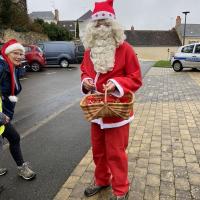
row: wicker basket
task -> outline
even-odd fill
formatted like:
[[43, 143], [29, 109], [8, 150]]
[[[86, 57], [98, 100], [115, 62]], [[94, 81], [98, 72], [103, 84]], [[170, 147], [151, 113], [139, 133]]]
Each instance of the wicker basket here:
[[81, 100], [80, 105], [84, 113], [85, 118], [89, 121], [100, 118], [107, 117], [120, 117], [124, 119], [128, 119], [133, 109], [134, 95], [132, 92], [125, 94], [123, 97], [119, 98], [113, 96], [109, 94], [109, 96], [106, 91], [105, 94], [89, 94], [87, 95]]

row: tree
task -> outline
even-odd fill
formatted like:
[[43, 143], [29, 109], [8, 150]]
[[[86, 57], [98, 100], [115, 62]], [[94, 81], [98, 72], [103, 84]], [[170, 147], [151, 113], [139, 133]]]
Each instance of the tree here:
[[19, 6], [17, 5], [19, 4], [12, 4], [12, 5], [11, 9], [12, 7], [11, 22], [11, 28], [17, 31], [21, 32], [28, 31], [28, 27], [30, 23], [28, 15], [24, 9], [25, 8], [23, 8]]
[[70, 40], [72, 39], [69, 34], [69, 33], [66, 29], [61, 26], [54, 24], [56, 23], [52, 23], [50, 24], [45, 22], [41, 19], [36, 19], [34, 22], [34, 23], [39, 25], [43, 28], [43, 32], [48, 35], [48, 36], [51, 40], [56, 41]]
[[3, 25], [4, 28], [11, 28], [18, 31], [27, 31], [28, 29], [29, 22], [29, 18], [27, 13], [25, 9], [20, 6], [16, 3], [12, 3], [14, 2], [11, 0], [1, 0], [0, 3], [0, 20]]
[[76, 39], [79, 39], [80, 38], [79, 33], [79, 21], [77, 19], [76, 24], [76, 36], [75, 34]]
[[2, 24], [6, 27], [10, 27], [9, 26], [11, 22], [11, 16], [12, 8], [11, 10], [12, 2], [11, 0], [1, 0], [1, 9], [0, 16]]

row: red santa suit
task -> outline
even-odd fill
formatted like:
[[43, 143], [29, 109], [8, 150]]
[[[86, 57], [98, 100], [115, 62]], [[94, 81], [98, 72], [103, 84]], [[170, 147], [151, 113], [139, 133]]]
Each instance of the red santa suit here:
[[[113, 193], [118, 196], [122, 196], [129, 190], [128, 173], [128, 161], [127, 156], [125, 151], [127, 147], [128, 143], [129, 133], [129, 123], [134, 117], [133, 113], [128, 120], [116, 117], [112, 118], [106, 118], [93, 120], [91, 126], [91, 137], [93, 156], [94, 162], [96, 166], [95, 171], [95, 184], [99, 186], [103, 186], [107, 185], [112, 184]], [[121, 97], [129, 91], [135, 92], [142, 84], [142, 80], [139, 62], [131, 46], [127, 42], [123, 42], [116, 50], [115, 57], [115, 61], [113, 70], [108, 72], [105, 74], [95, 73], [94, 66], [90, 57], [90, 50], [86, 50], [83, 61], [81, 67], [82, 92], [87, 93], [88, 91], [84, 89], [83, 84], [84, 80], [88, 79], [92, 79], [94, 81], [96, 88], [96, 92], [103, 93], [103, 84], [105, 84], [109, 81], [112, 81], [115, 85], [117, 89], [113, 94], [114, 96]]]

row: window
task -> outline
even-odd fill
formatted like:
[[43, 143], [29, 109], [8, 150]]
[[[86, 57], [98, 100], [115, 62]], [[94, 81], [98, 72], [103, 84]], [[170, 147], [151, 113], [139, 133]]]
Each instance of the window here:
[[50, 43], [46, 44], [46, 51], [49, 52], [66, 52], [64, 53], [70, 52], [74, 49], [73, 48], [71, 44], [71, 43], [64, 42], [62, 43]]
[[43, 52], [44, 50], [44, 45], [42, 44], [38, 44], [38, 46]]
[[44, 53], [43, 52], [39, 47], [36, 47], [36, 51], [40, 53]]
[[25, 48], [25, 52], [30, 52], [31, 50], [31, 48], [27, 46], [23, 47]]
[[189, 45], [191, 46], [186, 46], [182, 48], [181, 52], [186, 53], [193, 53], [193, 51], [194, 45]]
[[200, 54], [200, 44], [197, 44], [195, 49], [195, 53]]
[[84, 52], [85, 51], [84, 46], [78, 46], [78, 51], [80, 52]]

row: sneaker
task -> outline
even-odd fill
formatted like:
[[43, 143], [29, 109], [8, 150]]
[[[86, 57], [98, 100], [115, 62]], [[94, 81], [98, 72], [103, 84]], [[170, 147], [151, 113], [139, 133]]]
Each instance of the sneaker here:
[[24, 162], [22, 166], [18, 167], [18, 175], [24, 179], [27, 180], [31, 180], [36, 177], [36, 173], [31, 170], [27, 162]]
[[6, 174], [7, 173], [7, 169], [5, 168], [0, 168], [0, 176], [2, 176]]
[[128, 200], [129, 193], [128, 192], [123, 196], [115, 196], [115, 195], [110, 198], [110, 200]]
[[89, 186], [85, 189], [84, 193], [86, 197], [90, 197], [96, 194], [102, 190], [107, 188], [111, 186], [110, 185], [104, 186], [100, 186], [92, 185], [90, 186]]

